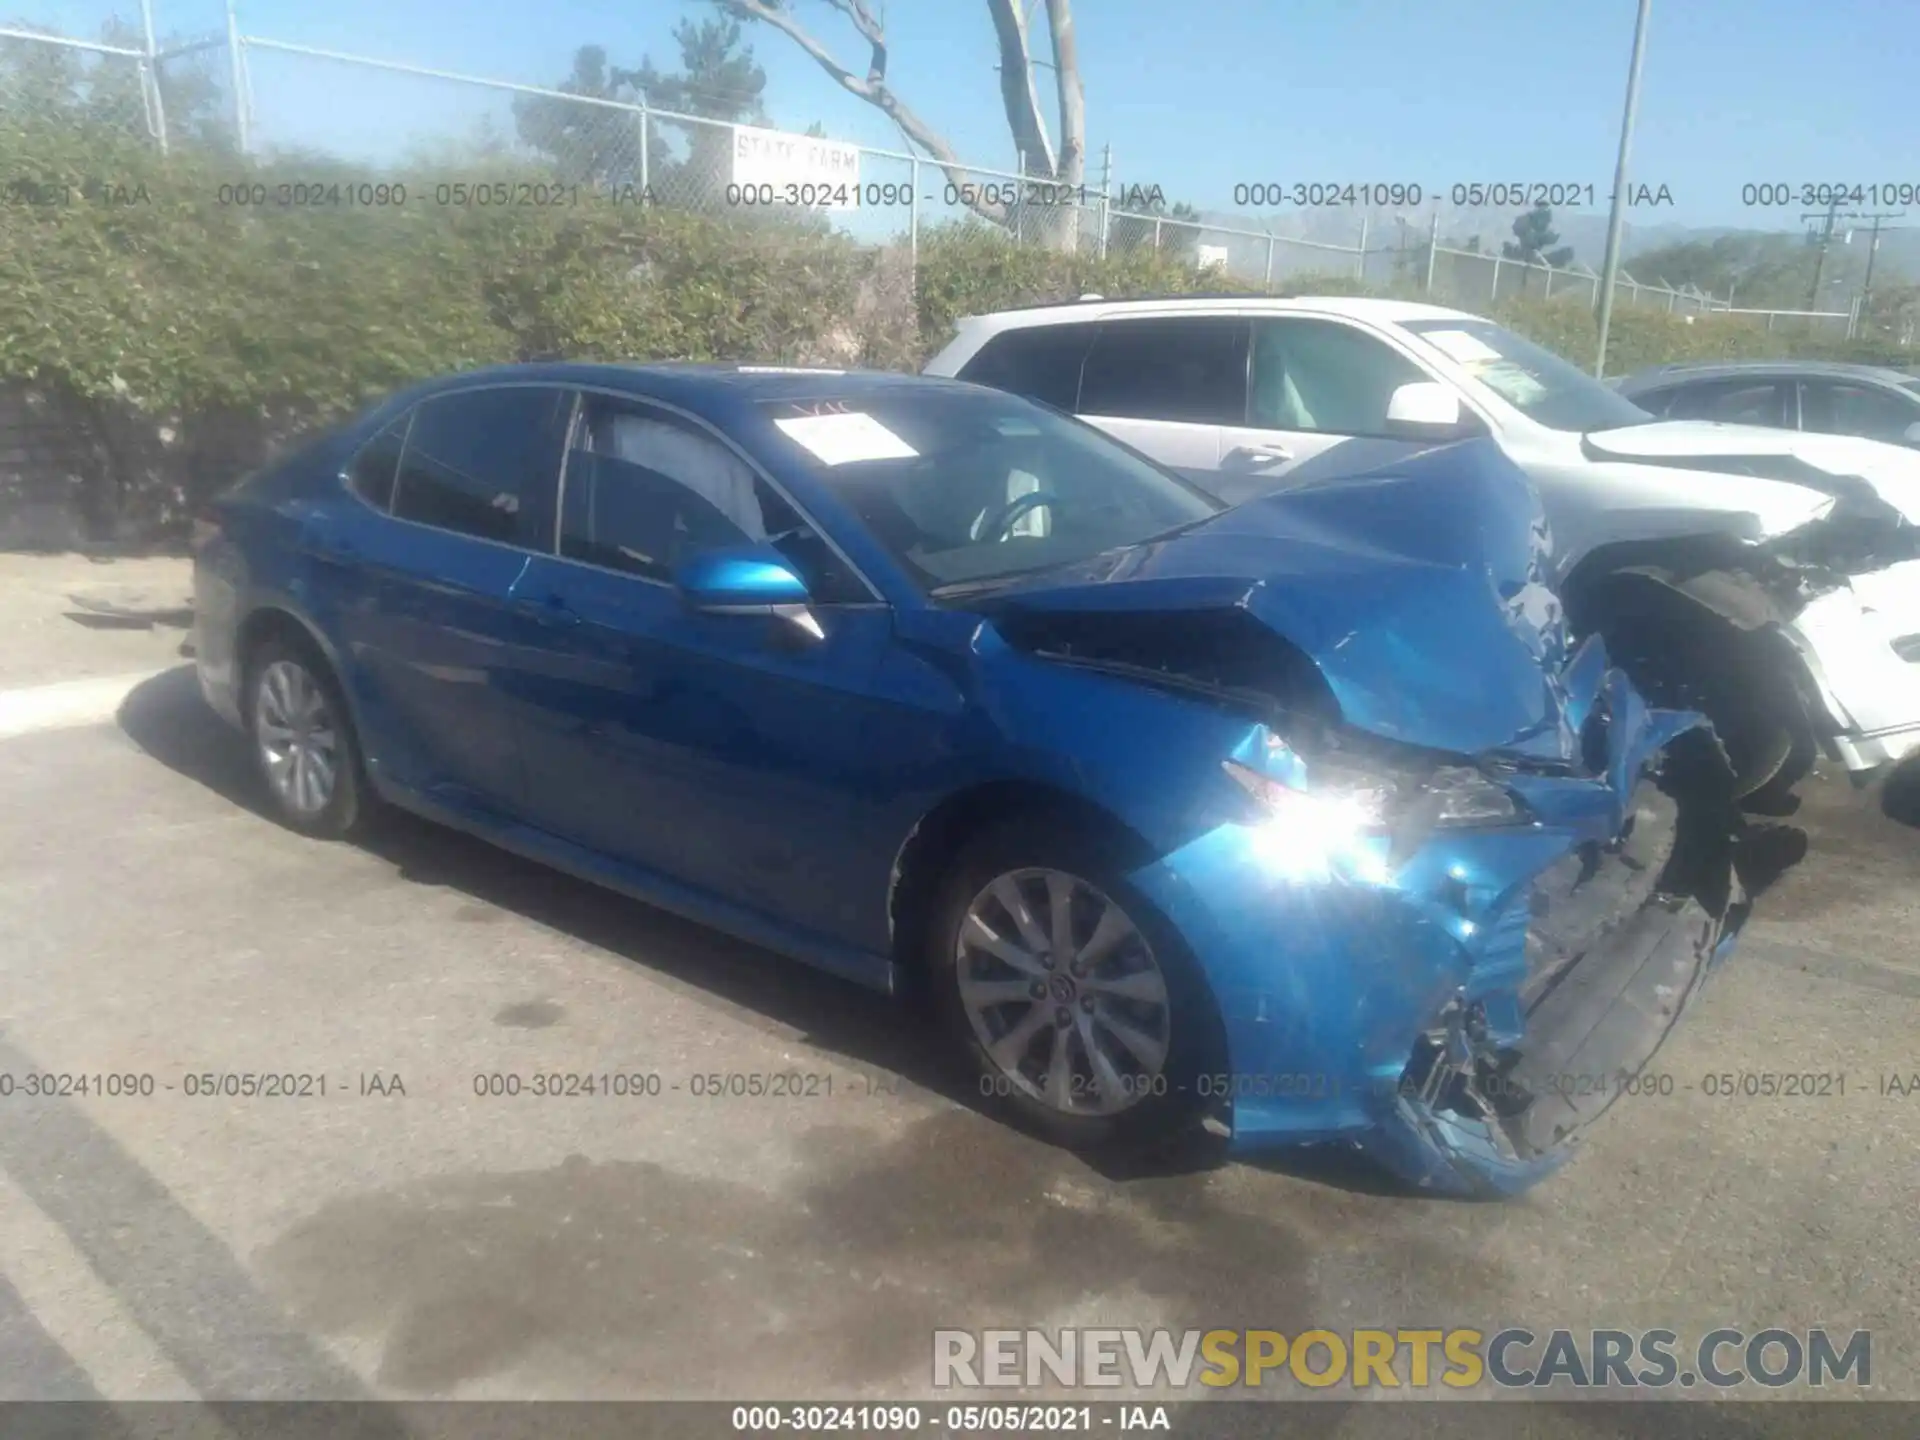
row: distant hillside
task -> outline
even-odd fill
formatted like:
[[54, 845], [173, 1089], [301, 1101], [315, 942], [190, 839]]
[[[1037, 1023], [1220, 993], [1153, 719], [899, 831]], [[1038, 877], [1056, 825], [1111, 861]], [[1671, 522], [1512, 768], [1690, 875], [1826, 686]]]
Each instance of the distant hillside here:
[[[1645, 283], [1693, 284], [1723, 296], [1731, 282], [1737, 303], [1795, 308], [1805, 306], [1814, 271], [1814, 250], [1803, 229], [1766, 230], [1634, 222], [1630, 216], [1623, 243], [1623, 264]], [[1408, 246], [1419, 247], [1428, 235], [1434, 211], [1432, 206], [1416, 211], [1297, 210], [1260, 214], [1213, 210], [1200, 212], [1203, 224], [1349, 247], [1358, 243], [1363, 216], [1367, 220], [1369, 250], [1392, 249], [1404, 235]], [[1821, 275], [1822, 309], [1844, 309], [1865, 276], [1868, 230], [1857, 222], [1838, 223]], [[1477, 236], [1483, 251], [1496, 254], [1511, 237], [1516, 211], [1470, 210], [1442, 206], [1439, 231], [1443, 244], [1462, 245]], [[1874, 271], [1874, 290], [1920, 281], [1920, 227], [1883, 230]], [[1553, 223], [1562, 244], [1573, 248], [1575, 263], [1598, 268], [1604, 256], [1607, 216], [1604, 210], [1556, 212]], [[1331, 251], [1317, 268], [1315, 252], [1283, 246], [1275, 270], [1282, 275], [1315, 268], [1340, 270], [1352, 262]], [[1264, 262], [1264, 242], [1203, 234], [1201, 243], [1227, 245], [1235, 270], [1258, 269]]]

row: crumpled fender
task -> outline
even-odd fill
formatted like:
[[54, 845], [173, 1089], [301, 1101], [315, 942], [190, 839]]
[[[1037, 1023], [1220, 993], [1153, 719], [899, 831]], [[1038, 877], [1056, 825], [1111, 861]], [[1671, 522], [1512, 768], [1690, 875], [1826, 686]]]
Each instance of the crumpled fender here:
[[979, 604], [989, 616], [1127, 615], [1238, 609], [1286, 640], [1309, 659], [1331, 688], [1347, 723], [1393, 740], [1465, 754], [1559, 740], [1557, 701], [1547, 677], [1559, 669], [1567, 650], [1561, 605], [1547, 582], [1552, 543], [1537, 496], [1524, 473], [1488, 439], [1432, 449], [1361, 476], [1260, 497], [1173, 535], [1042, 574]]

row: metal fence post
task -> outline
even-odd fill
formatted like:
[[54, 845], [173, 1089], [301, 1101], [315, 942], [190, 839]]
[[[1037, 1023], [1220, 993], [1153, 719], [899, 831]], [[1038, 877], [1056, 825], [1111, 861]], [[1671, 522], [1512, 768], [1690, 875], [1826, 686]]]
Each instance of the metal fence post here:
[[1370, 221], [1370, 217], [1363, 214], [1356, 260], [1355, 279], [1364, 282]]
[[1433, 289], [1438, 247], [1439, 212], [1437, 207], [1431, 219], [1424, 293], [1431, 295]]
[[1543, 295], [1543, 299], [1550, 299], [1552, 282], [1555, 271], [1551, 265], [1546, 265]]
[[244, 68], [243, 43], [239, 28], [234, 0], [226, 0], [226, 20], [228, 44], [230, 53], [230, 70], [238, 150], [243, 155], [250, 153], [250, 127], [248, 118]]
[[640, 176], [642, 197], [646, 196], [650, 189], [650, 115], [643, 95], [640, 103], [638, 123], [640, 146]]
[[1099, 233], [1097, 255], [1102, 261], [1107, 257], [1111, 216], [1111, 199], [1112, 153], [1110, 144], [1103, 144]]
[[162, 155], [167, 155], [169, 145], [163, 95], [162, 95], [151, 0], [140, 0], [146, 55], [141, 65], [143, 95], [148, 96], [150, 108], [150, 124]]
[[1496, 252], [1493, 257], [1492, 283], [1490, 293], [1490, 303], [1497, 300], [1501, 261], [1501, 256]]
[[918, 156], [910, 157], [910, 187], [909, 238], [910, 268], [917, 291], [917, 261], [918, 249], [920, 165]]
[[1154, 224], [1154, 234], [1153, 247], [1157, 253], [1161, 247], [1162, 231], [1162, 219], [1156, 216]]
[[1269, 233], [1267, 237], [1265, 262], [1263, 277], [1263, 292], [1270, 294], [1273, 288], [1273, 271], [1275, 255], [1276, 241], [1274, 235]]

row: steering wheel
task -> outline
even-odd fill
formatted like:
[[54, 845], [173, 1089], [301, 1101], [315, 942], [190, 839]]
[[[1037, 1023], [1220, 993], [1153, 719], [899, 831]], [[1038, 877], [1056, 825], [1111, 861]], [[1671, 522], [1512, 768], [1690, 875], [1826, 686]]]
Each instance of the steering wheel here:
[[1051, 491], [1037, 490], [1019, 496], [977, 519], [972, 528], [972, 538], [1001, 540], [1009, 538], [1014, 524], [1033, 510], [1056, 503], [1060, 498]]

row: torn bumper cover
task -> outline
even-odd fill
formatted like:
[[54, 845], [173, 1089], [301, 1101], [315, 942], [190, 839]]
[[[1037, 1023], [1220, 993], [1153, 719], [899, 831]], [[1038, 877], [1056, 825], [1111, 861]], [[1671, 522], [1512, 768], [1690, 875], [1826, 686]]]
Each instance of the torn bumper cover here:
[[1834, 755], [1852, 771], [1866, 771], [1896, 761], [1920, 749], [1920, 558], [1847, 577], [1845, 582], [1811, 598], [1782, 628], [1802, 658], [1827, 716], [1824, 739]]
[[[1420, 1189], [1459, 1195], [1517, 1194], [1568, 1160], [1589, 1124], [1630, 1092], [1712, 971], [1728, 955], [1748, 909], [1738, 872], [1740, 823], [1723, 751], [1697, 715], [1649, 709], [1592, 640], [1570, 664], [1566, 714], [1581, 738], [1575, 763], [1487, 769], [1519, 803], [1510, 821], [1429, 828], [1410, 845], [1387, 835], [1368, 846], [1342, 841], [1330, 866], [1303, 867], [1296, 846], [1279, 858], [1257, 825], [1214, 832], [1139, 878], [1196, 939], [1221, 1000], [1231, 1072], [1214, 1087], [1217, 1113], [1243, 1152], [1306, 1141], [1337, 1141], [1361, 1148]], [[1330, 1006], [1321, 997], [1345, 993], [1352, 1003]]]
[[[1745, 630], [1775, 629], [1785, 637], [1804, 665], [1806, 683], [1799, 686], [1817, 739], [1853, 772], [1870, 771], [1920, 749], [1920, 456], [1905, 448], [1850, 437], [1715, 426], [1653, 424], [1585, 436], [1582, 447], [1590, 458], [1635, 461], [1746, 477], [1796, 487], [1808, 497], [1827, 497], [1815, 518], [1747, 544], [1744, 557], [1731, 557], [1719, 544], [1703, 547], [1701, 557], [1714, 556], [1708, 568], [1690, 572], [1662, 564], [1637, 570]], [[1701, 448], [1724, 431], [1717, 448]]]
[[1451, 1000], [1417, 1043], [1392, 1097], [1395, 1113], [1372, 1143], [1419, 1183], [1450, 1191], [1508, 1192], [1565, 1162], [1584, 1131], [1622, 1097], [1659, 1087], [1644, 1072], [1717, 965], [1729, 952], [1746, 912], [1729, 834], [1707, 835], [1699, 822], [1713, 807], [1703, 796], [1681, 800], [1664, 789], [1685, 766], [1669, 751], [1661, 781], [1643, 781], [1624, 832], [1610, 845], [1582, 844], [1525, 886], [1506, 925], [1506, 940], [1521, 936], [1525, 975], [1514, 994]]

